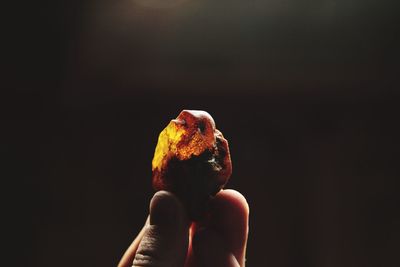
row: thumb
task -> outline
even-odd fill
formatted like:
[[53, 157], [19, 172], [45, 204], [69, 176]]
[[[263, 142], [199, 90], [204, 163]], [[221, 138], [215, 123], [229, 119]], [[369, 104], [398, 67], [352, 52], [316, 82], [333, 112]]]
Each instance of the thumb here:
[[176, 267], [184, 265], [188, 244], [188, 239], [189, 223], [182, 204], [172, 193], [165, 191], [158, 191], [153, 197], [150, 204], [150, 222], [146, 229], [137, 251], [133, 262], [133, 266], [147, 267], [166, 266]]

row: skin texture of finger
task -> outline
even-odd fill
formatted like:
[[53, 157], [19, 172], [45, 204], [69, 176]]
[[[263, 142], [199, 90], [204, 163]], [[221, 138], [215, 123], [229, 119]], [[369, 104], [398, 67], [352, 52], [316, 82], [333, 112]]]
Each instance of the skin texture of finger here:
[[220, 235], [212, 230], [208, 229], [204, 229], [199, 231], [195, 233], [193, 240], [193, 256], [192, 256], [194, 260], [192, 264], [193, 267], [240, 267], [239, 263], [233, 253], [227, 248], [225, 240], [222, 239]]
[[118, 265], [118, 267], [131, 267], [138, 247], [142, 239], [145, 232], [145, 230], [149, 224], [149, 219], [148, 217], [144, 226], [139, 233], [135, 239], [126, 251], [123, 256]]
[[183, 266], [185, 261], [188, 245], [189, 222], [186, 216], [184, 208], [180, 201], [171, 193], [166, 191], [158, 191], [153, 197], [150, 204], [150, 221], [141, 240], [133, 261], [133, 266], [148, 267], [154, 267], [158, 266], [167, 267], [174, 267]]
[[240, 266], [245, 267], [245, 255], [249, 228], [248, 224], [249, 218], [249, 207], [244, 196], [237, 191], [228, 189], [222, 191], [216, 195], [211, 204], [210, 209], [209, 227], [220, 235], [224, 241], [228, 250], [235, 256]]

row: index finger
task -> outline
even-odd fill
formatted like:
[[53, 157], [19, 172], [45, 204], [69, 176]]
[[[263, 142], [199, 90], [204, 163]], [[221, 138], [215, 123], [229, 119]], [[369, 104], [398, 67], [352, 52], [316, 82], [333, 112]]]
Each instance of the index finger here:
[[236, 258], [241, 267], [245, 266], [245, 257], [249, 227], [248, 225], [249, 217], [249, 207], [245, 198], [242, 194], [235, 190], [227, 189], [218, 193], [211, 203], [210, 210], [209, 227], [217, 232], [223, 239], [227, 247], [233, 254]]

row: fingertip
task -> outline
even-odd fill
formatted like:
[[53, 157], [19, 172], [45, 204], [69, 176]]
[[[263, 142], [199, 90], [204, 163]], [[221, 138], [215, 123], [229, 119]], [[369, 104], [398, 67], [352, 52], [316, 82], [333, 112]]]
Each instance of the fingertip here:
[[150, 209], [149, 224], [146, 228], [133, 260], [133, 266], [182, 266], [185, 260], [188, 244], [188, 234], [189, 228], [183, 206], [177, 197], [173, 193], [165, 191], [156, 192], [150, 202]]
[[236, 213], [240, 213], [244, 218], [248, 218], [249, 216], [250, 210], [249, 205], [244, 195], [237, 191], [232, 189], [227, 189], [223, 190], [218, 193], [213, 201], [214, 202], [214, 206], [228, 206], [235, 210]]
[[157, 191], [153, 196], [150, 202], [150, 211], [152, 207], [157, 204], [162, 203], [162, 205], [175, 206], [177, 207], [181, 205], [180, 202], [176, 196], [172, 193], [168, 191], [163, 190]]
[[235, 190], [229, 189], [219, 192], [213, 200], [211, 206], [210, 226], [218, 232], [222, 237], [230, 250], [235, 256], [240, 264], [240, 266], [244, 266], [248, 233], [249, 229], [248, 225], [250, 209], [247, 200], [242, 194]]
[[[248, 203], [245, 197], [239, 192], [231, 189], [227, 189], [222, 191], [216, 195], [212, 202], [211, 209], [211, 213], [212, 219], [217, 229], [222, 229], [223, 232], [229, 230], [238, 232], [242, 233], [245, 232], [247, 238], [249, 216], [250, 210]], [[236, 222], [233, 225], [232, 222]]]
[[157, 191], [154, 195], [150, 203], [150, 225], [156, 225], [161, 226], [174, 224], [178, 222], [185, 222], [185, 214], [184, 209], [182, 204], [179, 200], [173, 193], [166, 191]]

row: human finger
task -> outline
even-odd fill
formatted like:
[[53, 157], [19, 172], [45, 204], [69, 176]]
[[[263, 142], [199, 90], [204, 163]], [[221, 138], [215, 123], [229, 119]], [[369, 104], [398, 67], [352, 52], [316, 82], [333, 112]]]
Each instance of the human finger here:
[[229, 249], [226, 243], [218, 233], [211, 229], [203, 229], [196, 232], [193, 239], [192, 244], [192, 258], [193, 256], [192, 266], [201, 267], [240, 267], [240, 266], [235, 256]]
[[182, 204], [172, 193], [165, 191], [158, 191], [153, 197], [150, 204], [150, 217], [149, 224], [146, 228], [138, 247], [133, 262], [133, 266], [145, 266], [149, 267], [164, 266], [183, 266], [186, 256], [188, 244], [188, 240], [189, 222]]
[[145, 232], [146, 227], [149, 225], [149, 218], [147, 218], [147, 219], [144, 226], [131, 244], [122, 257], [118, 265], [118, 267], [131, 267], [134, 258], [138, 247], [140, 242], [142, 239]]
[[224, 241], [228, 249], [236, 258], [240, 266], [245, 266], [245, 258], [249, 225], [249, 206], [245, 198], [242, 194], [235, 190], [227, 189], [218, 193], [211, 203], [210, 210], [210, 215], [208, 223], [208, 227], [212, 229], [220, 235]]

